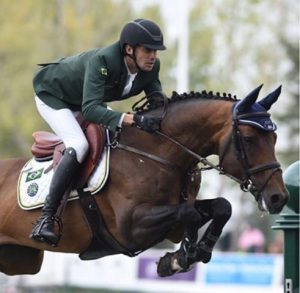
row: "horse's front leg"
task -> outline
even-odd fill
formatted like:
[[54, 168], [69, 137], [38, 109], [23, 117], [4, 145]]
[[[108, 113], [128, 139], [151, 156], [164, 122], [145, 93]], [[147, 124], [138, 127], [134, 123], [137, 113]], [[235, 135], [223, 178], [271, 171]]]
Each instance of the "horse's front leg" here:
[[194, 221], [187, 223], [184, 227], [184, 234], [183, 239], [181, 243], [180, 249], [172, 253], [167, 253], [162, 257], [159, 260], [157, 268], [157, 272], [159, 276], [163, 277], [172, 275], [179, 272], [186, 272], [191, 269], [191, 265], [195, 262], [194, 260], [197, 255], [197, 248], [198, 230], [203, 224], [201, 216], [199, 221]]
[[[191, 269], [193, 264], [200, 261], [206, 263], [210, 261], [213, 248], [220, 236], [223, 228], [231, 216], [231, 205], [225, 198], [218, 198], [210, 200], [195, 200], [195, 207], [201, 216], [199, 222], [191, 222], [185, 226], [184, 236], [179, 249], [173, 253], [168, 253], [163, 257], [160, 260], [158, 264], [158, 274], [161, 276], [168, 276], [178, 272], [185, 272]], [[198, 241], [198, 229], [211, 220], [212, 220], [200, 241]]]
[[195, 207], [202, 215], [212, 219], [212, 220], [204, 234], [198, 243], [196, 249], [195, 262], [200, 262], [206, 263], [210, 261], [213, 249], [217, 241], [221, 235], [223, 228], [230, 218], [232, 213], [231, 204], [224, 198], [219, 198], [208, 200], [197, 200], [195, 203]]
[[[132, 219], [133, 221], [132, 231], [133, 243], [145, 249], [145, 243], [148, 247], [165, 239], [171, 230], [177, 227], [179, 223], [186, 227], [190, 227], [185, 230], [186, 239], [193, 240], [196, 246], [197, 237], [193, 237], [197, 234], [198, 229], [201, 224], [201, 217], [198, 211], [193, 206], [186, 202], [184, 203], [175, 205], [153, 206], [152, 207], [146, 206], [142, 206], [135, 208]], [[181, 265], [177, 263], [177, 258], [173, 258], [173, 253], [168, 253], [167, 255], [160, 259], [157, 271], [160, 276], [166, 276], [171, 275], [183, 269]]]

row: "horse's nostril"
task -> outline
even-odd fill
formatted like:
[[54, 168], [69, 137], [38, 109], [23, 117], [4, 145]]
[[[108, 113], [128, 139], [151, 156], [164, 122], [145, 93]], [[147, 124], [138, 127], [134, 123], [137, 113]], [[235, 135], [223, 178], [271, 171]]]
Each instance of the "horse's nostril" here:
[[288, 199], [285, 195], [286, 194], [277, 193], [279, 194], [272, 194], [268, 199], [268, 208], [270, 213], [273, 214], [278, 213], [282, 210]]
[[271, 202], [274, 204], [278, 203], [280, 200], [280, 196], [277, 194], [273, 194], [271, 197]]

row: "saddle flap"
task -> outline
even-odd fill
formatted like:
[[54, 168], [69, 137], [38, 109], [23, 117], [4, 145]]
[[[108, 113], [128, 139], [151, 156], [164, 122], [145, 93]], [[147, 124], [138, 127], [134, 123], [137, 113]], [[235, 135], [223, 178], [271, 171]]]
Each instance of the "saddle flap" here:
[[100, 159], [102, 153], [104, 148], [105, 142], [105, 133], [103, 127], [93, 123], [87, 125], [85, 130], [85, 134], [89, 144], [89, 150], [86, 158], [85, 159], [80, 171], [77, 177], [74, 181], [76, 188], [82, 187], [86, 182], [89, 177]]

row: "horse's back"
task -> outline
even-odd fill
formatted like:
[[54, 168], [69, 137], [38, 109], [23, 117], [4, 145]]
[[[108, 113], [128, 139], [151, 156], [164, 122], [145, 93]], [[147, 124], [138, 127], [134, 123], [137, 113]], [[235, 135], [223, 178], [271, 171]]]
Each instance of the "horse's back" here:
[[15, 159], [10, 159], [0, 160], [0, 197], [4, 196], [3, 195], [3, 191], [8, 190], [12, 190], [13, 188], [16, 192], [16, 183], [18, 179], [20, 172], [22, 168], [25, 164], [27, 160], [23, 158], [13, 158]]
[[18, 209], [17, 198], [17, 191], [18, 179], [20, 171], [26, 162], [26, 159], [21, 158], [17, 159], [12, 159], [0, 160], [0, 221], [4, 226], [5, 220], [10, 213], [13, 209], [14, 211]]

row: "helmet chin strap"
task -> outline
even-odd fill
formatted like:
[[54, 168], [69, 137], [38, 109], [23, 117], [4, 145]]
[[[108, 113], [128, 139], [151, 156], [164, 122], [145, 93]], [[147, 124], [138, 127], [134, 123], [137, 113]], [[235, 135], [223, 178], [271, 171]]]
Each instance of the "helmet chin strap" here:
[[136, 60], [136, 55], [135, 53], [136, 49], [134, 46], [133, 51], [133, 53], [131, 54], [127, 54], [129, 53], [125, 52], [125, 55], [132, 59], [134, 61], [135, 65], [139, 71], [143, 71], [138, 64]]

